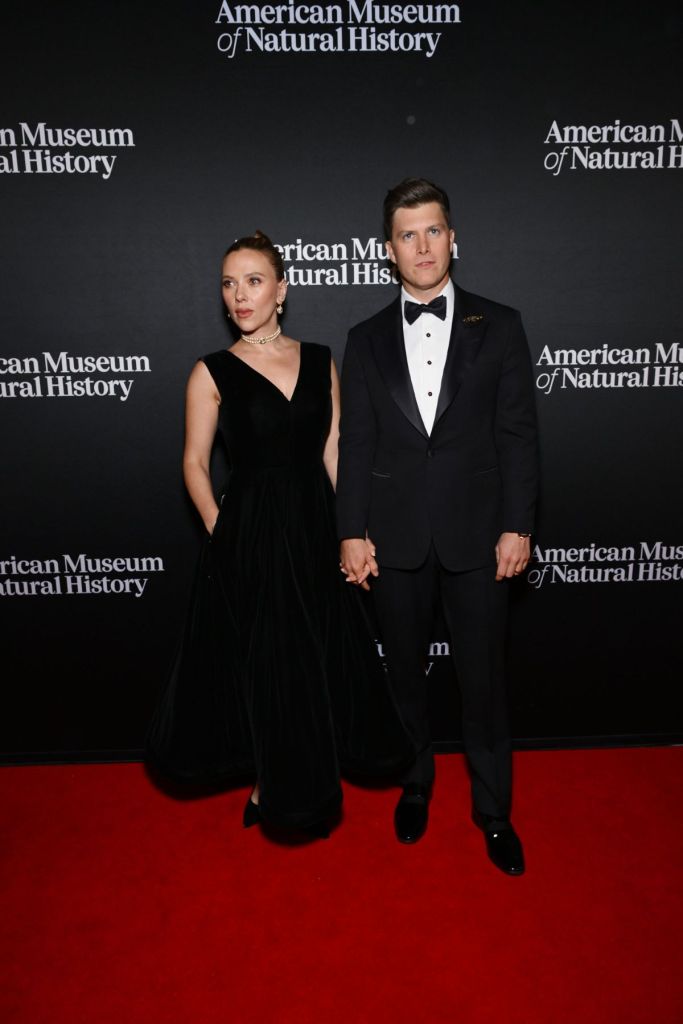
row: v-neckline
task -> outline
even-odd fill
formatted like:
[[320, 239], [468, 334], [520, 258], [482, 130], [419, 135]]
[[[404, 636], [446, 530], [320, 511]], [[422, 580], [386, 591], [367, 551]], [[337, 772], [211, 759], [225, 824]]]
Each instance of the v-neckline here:
[[268, 384], [290, 405], [291, 405], [297, 391], [302, 373], [303, 345], [299, 341], [299, 368], [293, 390], [290, 398], [287, 398], [286, 394], [271, 380], [267, 376], [256, 369], [229, 349], [224, 350], [230, 355], [243, 365], [254, 373]]

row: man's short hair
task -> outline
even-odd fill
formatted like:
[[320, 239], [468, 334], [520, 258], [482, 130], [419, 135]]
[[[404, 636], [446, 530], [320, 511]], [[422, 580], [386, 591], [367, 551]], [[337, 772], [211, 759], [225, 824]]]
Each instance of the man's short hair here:
[[441, 206], [447, 223], [450, 228], [450, 205], [447, 193], [433, 182], [423, 178], [406, 178], [387, 192], [383, 208], [385, 237], [390, 241], [394, 214], [399, 208], [412, 208], [429, 203], [436, 202]]

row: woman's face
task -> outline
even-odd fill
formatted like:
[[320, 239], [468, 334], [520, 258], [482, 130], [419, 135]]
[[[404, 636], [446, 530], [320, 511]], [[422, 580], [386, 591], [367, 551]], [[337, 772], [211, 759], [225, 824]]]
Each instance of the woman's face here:
[[230, 315], [243, 333], [268, 332], [275, 329], [277, 321], [276, 306], [284, 300], [287, 288], [286, 281], [278, 281], [273, 266], [266, 255], [256, 250], [242, 249], [230, 254], [224, 259], [222, 271], [222, 291], [223, 299]]

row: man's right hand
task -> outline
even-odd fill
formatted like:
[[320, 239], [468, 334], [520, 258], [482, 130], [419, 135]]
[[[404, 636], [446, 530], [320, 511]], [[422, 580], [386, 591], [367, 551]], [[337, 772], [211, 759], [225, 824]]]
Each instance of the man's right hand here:
[[369, 590], [368, 576], [372, 575], [376, 578], [379, 574], [379, 569], [374, 555], [375, 551], [374, 545], [369, 540], [358, 538], [349, 538], [342, 541], [340, 547], [340, 570], [346, 577], [347, 582], [360, 586], [365, 590]]

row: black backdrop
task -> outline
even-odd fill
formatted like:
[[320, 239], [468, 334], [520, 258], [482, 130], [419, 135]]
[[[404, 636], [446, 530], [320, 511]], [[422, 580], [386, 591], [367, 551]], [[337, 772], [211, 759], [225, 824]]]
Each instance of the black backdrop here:
[[[455, 276], [463, 286], [522, 309], [536, 367], [544, 483], [534, 565], [514, 589], [510, 636], [510, 679], [514, 735], [524, 743], [662, 741], [682, 735], [679, 585], [683, 564], [680, 457], [683, 350], [679, 327], [680, 184], [683, 166], [679, 72], [681, 16], [675, 4], [590, 4], [465, 1], [458, 4], [238, 4], [204, 0], [150, 4], [65, 2], [16, 5], [4, 39], [0, 160], [3, 221], [0, 380], [3, 452], [0, 594], [3, 600], [1, 749], [5, 759], [125, 755], [138, 750], [181, 625], [200, 531], [180, 479], [183, 386], [196, 357], [229, 343], [218, 287], [221, 254], [234, 237], [260, 227], [289, 249], [291, 286], [284, 323], [290, 335], [329, 344], [340, 363], [348, 327], [390, 301], [395, 291], [375, 244], [381, 240], [381, 202], [387, 188], [409, 173], [433, 177], [451, 193], [458, 246]], [[457, 701], [440, 626], [428, 676], [437, 739], [458, 741]]]

